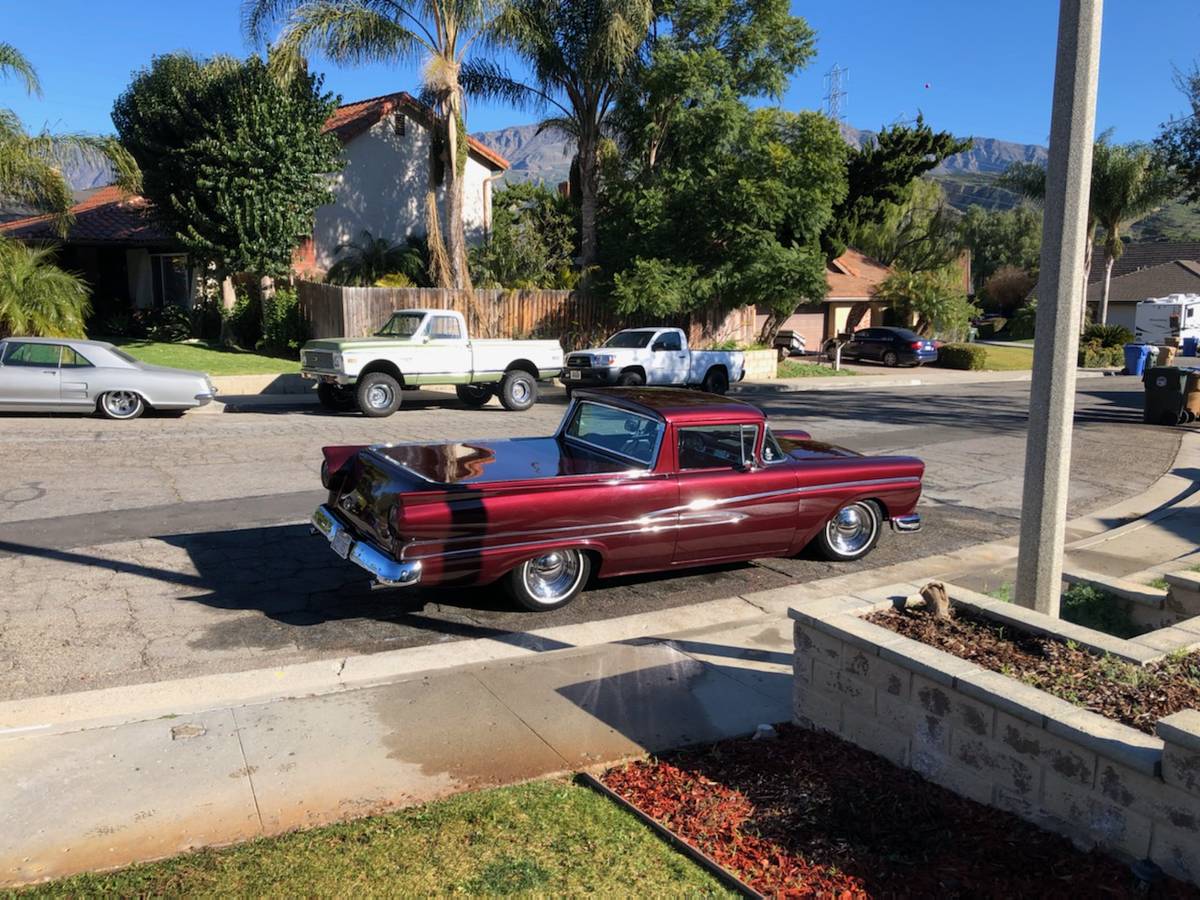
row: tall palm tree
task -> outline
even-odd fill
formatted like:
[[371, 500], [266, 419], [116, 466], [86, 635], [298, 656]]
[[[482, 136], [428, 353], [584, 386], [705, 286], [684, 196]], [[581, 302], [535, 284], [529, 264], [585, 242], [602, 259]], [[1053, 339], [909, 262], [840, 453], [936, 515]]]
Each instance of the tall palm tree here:
[[[71, 220], [70, 211], [73, 201], [71, 189], [61, 173], [62, 161], [72, 152], [103, 155], [113, 167], [118, 185], [130, 192], [140, 190], [140, 174], [136, 163], [115, 138], [76, 134], [27, 133], [15, 112], [0, 107], [0, 197], [42, 210], [54, 215], [59, 232], [65, 235]], [[0, 79], [12, 76], [22, 81], [27, 92], [40, 95], [40, 86], [35, 69], [12, 44], [0, 43]]]
[[[460, 73], [466, 59], [478, 41], [488, 35], [500, 5], [499, 0], [243, 0], [244, 27], [249, 37], [261, 46], [271, 26], [283, 24], [273, 49], [281, 71], [296, 67], [305, 56], [320, 52], [338, 64], [385, 63], [404, 64], [424, 59], [424, 95], [433, 102], [434, 133], [426, 207], [432, 276], [440, 286], [470, 289], [463, 217], [463, 176], [467, 160], [467, 135]], [[445, 180], [447, 230], [443, 238], [436, 198], [438, 175]]]
[[575, 140], [581, 219], [581, 261], [585, 270], [595, 264], [598, 254], [596, 212], [600, 165], [600, 148], [607, 120], [625, 76], [648, 32], [653, 13], [651, 0], [513, 0], [496, 18], [492, 39], [515, 50], [531, 67], [530, 81], [520, 81], [495, 64], [476, 61], [462, 75], [467, 92], [553, 113], [539, 124], [539, 131], [554, 129]]
[[9, 335], [61, 336], [72, 337], [84, 335], [84, 320], [90, 308], [89, 289], [82, 279], [53, 265], [53, 250], [45, 247], [28, 247], [14, 241], [0, 238], [0, 337]]

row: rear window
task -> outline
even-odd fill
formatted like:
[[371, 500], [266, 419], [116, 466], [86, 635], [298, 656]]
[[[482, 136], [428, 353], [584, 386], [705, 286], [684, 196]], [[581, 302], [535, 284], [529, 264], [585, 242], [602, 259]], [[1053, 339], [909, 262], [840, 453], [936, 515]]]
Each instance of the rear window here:
[[609, 454], [613, 454], [648, 467], [654, 463], [664, 427], [663, 422], [625, 410], [596, 403], [585, 401], [579, 403], [564, 433], [568, 439]]
[[898, 338], [904, 341], [915, 342], [925, 340], [912, 331], [905, 329], [895, 329], [892, 333]]

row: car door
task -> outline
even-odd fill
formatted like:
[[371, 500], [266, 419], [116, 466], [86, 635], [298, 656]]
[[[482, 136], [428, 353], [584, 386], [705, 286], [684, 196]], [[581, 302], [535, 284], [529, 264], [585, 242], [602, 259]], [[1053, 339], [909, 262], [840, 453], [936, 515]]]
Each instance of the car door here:
[[673, 564], [688, 565], [786, 553], [794, 538], [798, 504], [796, 468], [788, 464], [762, 465], [756, 455], [761, 425], [756, 423], [676, 427], [674, 437], [676, 447], [680, 514]]
[[0, 403], [13, 408], [53, 408], [60, 405], [60, 382], [59, 359], [62, 349], [61, 345], [36, 342], [10, 340], [5, 343], [4, 355], [0, 372]]
[[430, 375], [469, 375], [472, 371], [472, 356], [470, 347], [463, 329], [461, 320], [454, 316], [434, 315], [429, 317], [426, 327], [426, 335], [428, 346], [433, 349], [427, 366], [423, 366]]
[[64, 345], [61, 352], [59, 369], [60, 377], [60, 398], [64, 406], [76, 406], [83, 409], [95, 407], [99, 394], [96, 368], [84, 355], [72, 347]]
[[686, 383], [688, 379], [690, 354], [683, 346], [681, 333], [674, 331], [665, 331], [658, 334], [651, 344], [652, 360], [649, 366], [649, 383], [654, 384], [676, 385]]
[[870, 339], [871, 331], [868, 329], [864, 329], [853, 334], [850, 340], [843, 349], [843, 356], [858, 360], [870, 358]]

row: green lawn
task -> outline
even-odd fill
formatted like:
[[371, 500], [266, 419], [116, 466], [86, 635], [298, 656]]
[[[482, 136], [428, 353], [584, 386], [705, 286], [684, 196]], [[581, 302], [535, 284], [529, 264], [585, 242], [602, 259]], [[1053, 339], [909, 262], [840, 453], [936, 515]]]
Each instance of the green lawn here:
[[146, 363], [206, 372], [212, 376], [295, 373], [301, 368], [297, 359], [269, 356], [256, 353], [225, 348], [213, 343], [167, 343], [131, 338], [98, 337], [95, 339], [108, 341], [118, 346], [132, 356]]
[[787, 359], [778, 363], [777, 378], [792, 378], [842, 376], [852, 376], [858, 374], [844, 369], [834, 371], [831, 366], [809, 363], [802, 363]]
[[985, 369], [990, 370], [1008, 371], [1015, 370], [1028, 370], [1032, 368], [1033, 354], [1033, 348], [1025, 346], [1002, 347], [990, 345], [986, 345], [987, 357]]
[[292, 897], [427, 896], [448, 894], [562, 896], [728, 896], [707, 873], [671, 849], [634, 818], [590, 789], [558, 781], [544, 781], [459, 796], [447, 800], [386, 815], [263, 839], [225, 849], [202, 851], [104, 874], [84, 875], [31, 888], [19, 896], [195, 896]]

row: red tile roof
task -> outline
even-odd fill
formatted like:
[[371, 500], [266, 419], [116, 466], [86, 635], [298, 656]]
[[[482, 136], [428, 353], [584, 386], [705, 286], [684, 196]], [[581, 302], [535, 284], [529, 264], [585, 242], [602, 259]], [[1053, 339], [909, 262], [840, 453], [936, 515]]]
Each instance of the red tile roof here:
[[874, 289], [891, 274], [891, 268], [852, 248], [848, 249], [827, 267], [826, 276], [829, 289], [826, 300], [846, 300], [863, 301], [872, 299]]
[[[129, 245], [161, 245], [174, 243], [173, 237], [159, 222], [153, 214], [152, 204], [144, 197], [128, 194], [116, 186], [108, 186], [93, 190], [71, 208], [74, 218], [66, 240], [78, 244], [98, 244], [117, 243]], [[21, 240], [62, 240], [51, 215], [34, 215], [0, 224], [0, 235]]]
[[[431, 114], [429, 107], [406, 92], [401, 91], [340, 106], [327, 121], [324, 130], [335, 133], [344, 144], [367, 130], [393, 111], [399, 110], [428, 128]], [[501, 155], [475, 138], [468, 137], [468, 149], [482, 162], [494, 171], [502, 171], [510, 167], [510, 162]]]

